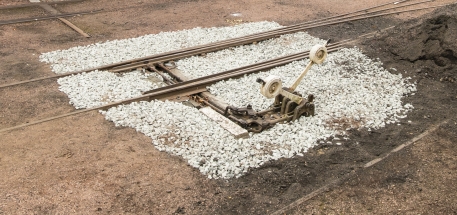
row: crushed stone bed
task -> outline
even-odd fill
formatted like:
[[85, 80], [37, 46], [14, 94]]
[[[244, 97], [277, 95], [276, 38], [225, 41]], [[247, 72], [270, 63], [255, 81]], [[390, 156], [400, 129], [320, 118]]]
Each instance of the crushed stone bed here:
[[[258, 167], [267, 161], [296, 156], [303, 156], [308, 149], [335, 135], [344, 135], [345, 130], [362, 128], [375, 129], [381, 128], [388, 124], [397, 123], [414, 107], [410, 104], [402, 104], [402, 97], [416, 91], [415, 85], [400, 75], [393, 75], [382, 67], [382, 63], [368, 58], [355, 47], [342, 49], [329, 55], [326, 61], [321, 65], [314, 65], [297, 89], [304, 96], [311, 94], [315, 95], [316, 117], [303, 117], [291, 123], [279, 124], [259, 134], [251, 134], [249, 139], [236, 139], [228, 132], [194, 108], [178, 103], [157, 101], [132, 103], [111, 108], [102, 112], [108, 120], [112, 121], [118, 126], [132, 127], [150, 137], [155, 147], [160, 150], [183, 157], [192, 166], [198, 169], [210, 178], [220, 178], [227, 179], [241, 176], [251, 168]], [[87, 47], [76, 47], [72, 49], [42, 54], [39, 58], [51, 64], [56, 73], [70, 72], [83, 68], [73, 66], [87, 59], [81, 54], [92, 51], [105, 54], [92, 56], [92, 66], [121, 61], [113, 50], [118, 48], [144, 56], [144, 46], [131, 45], [131, 42], [148, 44], [148, 38], [156, 38], [155, 43], [162, 45], [150, 49], [157, 53], [173, 50], [167, 45], [171, 40], [182, 45], [187, 36], [192, 45], [207, 43], [217, 39], [205, 40], [206, 36], [219, 39], [226, 37], [226, 32], [237, 32], [238, 36], [252, 33], [250, 26], [255, 26], [258, 32], [280, 27], [277, 23], [261, 22], [231, 27], [190, 30], [161, 33], [167, 37], [160, 39], [161, 34], [97, 44]], [[278, 57], [308, 50], [314, 45], [325, 42], [302, 32], [298, 32], [254, 44], [236, 47], [200, 56], [189, 57], [176, 62], [179, 69], [190, 78], [200, 77]], [[160, 87], [162, 83], [150, 82], [151, 78], [160, 82], [161, 77], [153, 74], [138, 71], [122, 74], [113, 74], [102, 70], [58, 79], [60, 89], [70, 97], [70, 102], [77, 108], [87, 108], [140, 95], [142, 92]], [[259, 91], [260, 86], [255, 80], [259, 77], [266, 77], [271, 74], [281, 76], [284, 86], [289, 86], [305, 67], [309, 60], [300, 60], [271, 70], [245, 76], [241, 78], [222, 81], [208, 87], [209, 91], [234, 106], [242, 107], [251, 104], [256, 110], [266, 109], [274, 101], [264, 98]]]

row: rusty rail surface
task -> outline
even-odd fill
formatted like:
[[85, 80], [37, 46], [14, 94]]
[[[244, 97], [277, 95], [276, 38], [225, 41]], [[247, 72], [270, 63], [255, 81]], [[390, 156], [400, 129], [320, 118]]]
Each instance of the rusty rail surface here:
[[7, 9], [13, 9], [20, 8], [31, 7], [43, 5], [48, 4], [53, 4], [51, 5], [59, 4], [76, 3], [85, 1], [83, 0], [65, 0], [67, 1], [63, 1], [47, 2], [42, 2], [34, 3], [22, 4], [16, 5], [4, 6], [0, 7], [0, 10]]
[[0, 21], [0, 26], [10, 24], [24, 23], [26, 22], [37, 21], [53, 19], [58, 18], [75, 16], [80, 15], [93, 14], [101, 12], [104, 9], [99, 9], [101, 10], [87, 11], [83, 12], [67, 13], [56, 15], [47, 16], [31, 18], [18, 19], [12, 20]]
[[[68, 20], [64, 18], [58, 17], [60, 18], [56, 18], [78, 33], [83, 36], [87, 38], [91, 37], [81, 29], [72, 23]], [[58, 15], [63, 14], [49, 4], [41, 4], [40, 7], [53, 15]]]

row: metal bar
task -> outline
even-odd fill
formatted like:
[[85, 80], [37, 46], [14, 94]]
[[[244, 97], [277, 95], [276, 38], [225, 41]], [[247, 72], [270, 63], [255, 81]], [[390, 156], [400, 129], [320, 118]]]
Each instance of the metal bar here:
[[225, 107], [224, 109], [220, 109], [222, 108], [216, 105], [215, 105], [209, 101], [204, 100], [201, 96], [196, 96], [197, 98], [198, 99], [206, 105], [210, 107], [217, 112], [223, 116], [227, 117], [231, 120], [240, 124], [243, 124], [241, 120], [231, 115], [224, 115], [225, 113]]
[[[390, 10], [406, 7], [424, 3], [436, 1], [434, 0], [426, 0], [418, 2], [402, 5], [394, 7], [378, 10], [363, 14], [348, 16], [334, 19], [330, 20], [317, 22], [314, 22], [311, 24], [318, 25], [326, 23], [331, 23], [338, 20], [343, 20], [356, 17], [362, 17], [369, 14], [375, 14], [380, 12], [384, 12]], [[389, 15], [395, 13], [397, 12], [395, 12], [391, 13], [385, 15]], [[423, 9], [427, 9], [429, 8], [425, 8]], [[376, 17], [378, 16], [373, 16]], [[360, 19], [355, 19], [358, 20]], [[369, 18], [371, 18], [370, 16]], [[364, 19], [363, 17], [362, 19]], [[349, 21], [351, 21], [350, 19]]]
[[175, 84], [175, 82], [170, 79], [167, 77], [166, 77], [164, 73], [158, 70], [153, 66], [150, 66], [147, 68], [155, 72], [161, 76], [164, 80], [168, 82], [168, 84]]
[[208, 100], [208, 104], [209, 103], [213, 106], [218, 108], [222, 113], [223, 115], [224, 110], [227, 108], [228, 104], [226, 102], [222, 101], [216, 96], [208, 92], [203, 92], [199, 94], [204, 98]]
[[172, 71], [165, 66], [164, 67], [163, 63], [158, 63], [157, 66], [166, 71], [166, 72], [177, 80], [181, 82], [186, 81], [190, 80], [189, 79], [181, 73], [176, 72]]
[[295, 80], [294, 84], [290, 87], [290, 89], [292, 92], [295, 91], [296, 88], [300, 83], [303, 78], [314, 64], [314, 62], [312, 61], [310, 61], [307, 66], [306, 66], [304, 70], [299, 77]]
[[127, 67], [125, 67], [121, 69], [113, 69], [107, 70], [110, 72], [115, 73], [119, 73], [124, 71], [128, 71], [140, 69], [142, 67], [147, 67], [147, 64], [143, 64], [145, 65], [131, 65]]
[[162, 95], [157, 95], [152, 97], [148, 97], [148, 100], [156, 100], [154, 99], [161, 100], [174, 100], [180, 98], [178, 97], [183, 97], [201, 93], [207, 91], [206, 87], [194, 87], [189, 90], [181, 91], [178, 93], [165, 93]]
[[[223, 112], [226, 108], [229, 105], [219, 99], [215, 96], [208, 92], [201, 92], [198, 97], [207, 99], [209, 101], [203, 100], [206, 105], [206, 103], [211, 104], [212, 108], [216, 107], [219, 108], [218, 112]], [[159, 64], [161, 68], [162, 68], [169, 74], [175, 77], [181, 81], [189, 81], [190, 79], [177, 69], [169, 69], [165, 66], [163, 64]]]
[[60, 4], [73, 3], [82, 2], [85, 0], [65, 0], [67, 1], [62, 1], [48, 2], [32, 3], [28, 4], [24, 4], [16, 5], [6, 6], [0, 7], [0, 10], [7, 9], [13, 9], [17, 8], [32, 7], [37, 6], [45, 4]]
[[10, 20], [2, 21], [0, 22], [0, 26], [3, 25], [13, 24], [29, 22], [35, 21], [39, 21], [52, 19], [64, 17], [69, 17], [78, 15], [93, 14], [97, 13], [103, 10], [104, 9], [99, 9], [101, 10], [90, 11], [82, 12], [70, 13], [55, 15], [40, 17], [33, 18], [29, 18]]
[[87, 38], [88, 38], [92, 37], [90, 35], [86, 33], [75, 25], [73, 24], [69, 21], [63, 18], [57, 18], [61, 21], [77, 32], [83, 36]]
[[378, 8], [389, 5], [394, 4], [400, 4], [404, 2], [411, 1], [409, 0], [403, 0], [399, 1], [395, 1], [378, 5], [371, 7], [362, 9], [357, 11], [345, 13], [346, 14], [337, 15], [320, 19], [316, 20], [312, 20], [307, 22], [302, 23], [305, 24], [312, 23], [326, 20], [333, 19], [337, 18], [342, 17], [356, 13], [365, 12], [369, 10]]
[[[91, 37], [90, 36], [75, 25], [66, 19], [64, 18], [58, 18], [58, 19], [71, 28], [83, 36], [87, 38]], [[53, 15], [57, 15], [62, 14], [62, 13], [48, 4], [41, 4], [40, 7], [51, 13]]]

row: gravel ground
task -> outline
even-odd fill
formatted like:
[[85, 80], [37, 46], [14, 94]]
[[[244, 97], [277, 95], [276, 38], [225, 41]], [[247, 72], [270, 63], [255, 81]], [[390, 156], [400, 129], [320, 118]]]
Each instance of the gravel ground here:
[[[375, 129], [383, 127], [387, 124], [398, 122], [413, 105], [401, 103], [401, 98], [415, 90], [415, 85], [400, 75], [393, 75], [383, 68], [381, 62], [369, 59], [356, 48], [350, 48], [331, 53], [323, 65], [313, 67], [307, 75], [297, 90], [304, 95], [311, 93], [315, 95], [316, 117], [303, 118], [288, 124], [281, 124], [259, 134], [251, 134], [249, 139], [235, 139], [226, 131], [195, 109], [178, 103], [156, 101], [135, 103], [112, 108], [103, 113], [108, 120], [112, 121], [118, 126], [128, 126], [151, 137], [156, 148], [182, 157], [210, 178], [229, 178], [241, 176], [251, 168], [258, 167], [269, 160], [274, 160], [284, 157], [302, 156], [309, 148], [337, 134], [344, 134], [345, 129], [356, 129], [364, 127]], [[115, 41], [47, 53], [40, 56], [41, 60], [52, 64], [53, 70], [57, 73], [69, 72], [84, 69], [82, 65], [92, 67], [208, 42], [224, 39], [229, 35], [238, 36], [250, 33], [279, 27], [276, 23], [260, 22], [231, 27], [203, 29], [198, 28], [187, 31], [169, 32], [132, 39]], [[323, 41], [304, 33], [297, 33], [265, 41], [260, 43], [228, 49], [202, 56], [191, 57], [177, 62], [178, 68], [191, 77], [199, 77], [289, 54], [307, 50], [313, 45]], [[92, 107], [108, 102], [136, 96], [145, 91], [159, 86], [144, 80], [151, 76], [140, 71], [119, 75], [98, 71], [59, 79], [60, 90], [68, 94], [73, 105], [78, 108]], [[307, 60], [301, 60], [272, 70], [246, 76], [236, 80], [222, 81], [209, 87], [210, 92], [220, 97], [232, 105], [241, 106], [252, 104], [255, 109], [264, 109], [273, 102], [262, 97], [255, 79], [273, 74], [280, 76], [287, 87], [305, 67]], [[144, 53], [144, 44], [149, 44], [150, 53]], [[150, 38], [154, 38], [154, 46], [149, 42]], [[167, 44], [179, 45], [171, 47]]]
[[159, 75], [152, 73], [144, 73], [144, 71], [135, 71], [123, 74], [119, 74], [103, 71], [95, 71], [88, 73], [83, 73], [58, 79], [58, 83], [60, 84], [59, 90], [67, 94], [70, 99], [70, 103], [77, 109], [95, 107], [108, 103], [134, 97], [142, 96], [142, 92], [160, 87], [160, 84], [151, 82], [151, 78], [162, 81], [162, 79]]

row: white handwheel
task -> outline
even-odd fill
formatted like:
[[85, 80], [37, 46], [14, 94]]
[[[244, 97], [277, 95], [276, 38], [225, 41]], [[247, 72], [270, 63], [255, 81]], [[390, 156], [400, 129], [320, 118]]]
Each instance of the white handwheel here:
[[320, 64], [326, 59], [327, 55], [327, 50], [325, 46], [321, 45], [316, 45], [311, 48], [309, 56], [310, 60], [317, 64]]
[[261, 94], [265, 96], [267, 98], [273, 98], [278, 95], [280, 91], [282, 88], [282, 82], [280, 78], [278, 76], [270, 75], [264, 80], [265, 82], [266, 83], [261, 86]]

